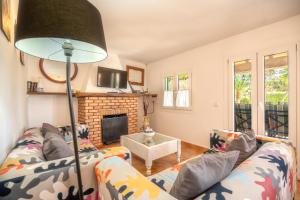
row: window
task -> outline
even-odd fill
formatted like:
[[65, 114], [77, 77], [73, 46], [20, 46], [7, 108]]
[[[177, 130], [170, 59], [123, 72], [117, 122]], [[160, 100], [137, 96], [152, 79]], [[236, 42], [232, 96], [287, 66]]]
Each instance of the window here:
[[288, 52], [281, 52], [283, 53], [278, 53], [264, 56], [264, 89], [265, 98], [264, 96], [265, 119], [265, 134], [269, 136], [283, 138], [288, 138], [288, 106], [288, 99], [289, 95], [288, 90], [289, 86], [288, 71], [289, 66], [288, 63]]
[[187, 73], [181, 73], [175, 76], [169, 76], [165, 77], [164, 82], [164, 94], [163, 105], [164, 107], [175, 108], [184, 108], [182, 109], [190, 108], [191, 104], [191, 75]]
[[229, 120], [228, 128], [237, 131], [242, 131], [246, 129], [252, 128], [257, 134], [284, 139], [288, 139], [294, 143], [296, 140], [296, 108], [297, 95], [296, 58], [296, 50], [295, 46], [286, 46], [288, 47], [277, 48], [259, 52], [254, 55], [250, 55], [242, 57], [233, 57], [229, 63]]
[[174, 76], [169, 76], [165, 78], [164, 83], [164, 99], [163, 106], [168, 107], [173, 107], [174, 97], [175, 88], [176, 82], [176, 77]]
[[237, 131], [241, 131], [252, 128], [252, 121], [251, 100], [251, 86], [252, 72], [251, 67], [252, 69], [252, 64], [250, 60], [248, 59], [246, 60], [245, 60], [234, 62], [234, 130]]

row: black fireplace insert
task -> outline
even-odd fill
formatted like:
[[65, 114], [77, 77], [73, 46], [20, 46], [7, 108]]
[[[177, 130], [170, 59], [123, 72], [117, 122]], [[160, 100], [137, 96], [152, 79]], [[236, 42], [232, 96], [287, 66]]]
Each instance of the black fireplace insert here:
[[121, 135], [127, 135], [128, 133], [128, 118], [126, 114], [119, 114], [117, 115], [107, 115], [103, 116], [102, 123], [102, 142], [105, 144], [109, 144], [120, 141], [119, 140]]

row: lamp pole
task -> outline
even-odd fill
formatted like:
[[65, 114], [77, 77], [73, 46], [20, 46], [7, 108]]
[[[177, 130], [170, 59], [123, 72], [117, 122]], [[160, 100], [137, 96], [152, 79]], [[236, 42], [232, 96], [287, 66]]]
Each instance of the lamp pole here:
[[71, 128], [73, 139], [74, 150], [75, 156], [77, 175], [78, 186], [78, 190], [79, 200], [83, 200], [82, 180], [81, 175], [80, 165], [78, 147], [77, 137], [75, 123], [75, 119], [73, 107], [71, 83], [70, 77], [71, 65], [71, 59], [72, 53], [74, 49], [72, 44], [68, 41], [66, 41], [62, 46], [64, 53], [65, 54], [67, 63], [66, 64], [66, 79], [67, 89], [68, 103], [70, 115], [71, 124]]

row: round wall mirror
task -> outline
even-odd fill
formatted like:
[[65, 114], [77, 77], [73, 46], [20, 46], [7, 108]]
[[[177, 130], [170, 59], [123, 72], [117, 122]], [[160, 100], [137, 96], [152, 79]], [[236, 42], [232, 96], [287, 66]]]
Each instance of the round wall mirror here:
[[[45, 63], [44, 59], [40, 59], [39, 64], [40, 70], [44, 77], [53, 82], [58, 83], [65, 83], [66, 81], [66, 63], [49, 61]], [[71, 80], [74, 80], [76, 77], [78, 72], [78, 68], [77, 64], [73, 64], [71, 67]]]

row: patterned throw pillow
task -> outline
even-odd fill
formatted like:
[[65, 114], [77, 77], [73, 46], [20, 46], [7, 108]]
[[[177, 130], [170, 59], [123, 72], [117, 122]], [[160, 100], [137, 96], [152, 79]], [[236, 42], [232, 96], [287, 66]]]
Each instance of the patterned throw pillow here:
[[[76, 127], [76, 133], [78, 138], [83, 139], [88, 139], [89, 134], [89, 130], [86, 124], [77, 124]], [[73, 141], [72, 133], [71, 128], [71, 126], [66, 126], [62, 127], [59, 127], [60, 134], [64, 139], [67, 143], [69, 143]]]
[[227, 144], [226, 151], [238, 151], [240, 152], [239, 157], [234, 167], [235, 168], [240, 165], [240, 164], [254, 153], [257, 149], [256, 140], [256, 136], [253, 130], [248, 130], [239, 135], [236, 139], [232, 140], [228, 145]]
[[213, 129], [210, 135], [210, 148], [211, 148], [215, 150], [225, 152], [226, 148], [231, 141], [236, 138], [241, 134], [240, 132], [236, 132], [227, 130], [223, 130]]

